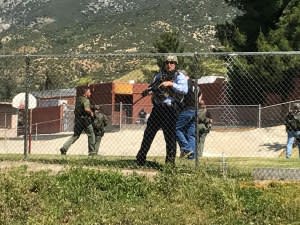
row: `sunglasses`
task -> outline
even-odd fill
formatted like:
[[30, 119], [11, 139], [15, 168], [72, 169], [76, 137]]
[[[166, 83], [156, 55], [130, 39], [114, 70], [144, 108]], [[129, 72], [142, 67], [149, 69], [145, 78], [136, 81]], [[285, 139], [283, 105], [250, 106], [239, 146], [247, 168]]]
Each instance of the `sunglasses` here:
[[165, 61], [166, 66], [168, 64], [175, 64], [177, 62], [173, 61]]

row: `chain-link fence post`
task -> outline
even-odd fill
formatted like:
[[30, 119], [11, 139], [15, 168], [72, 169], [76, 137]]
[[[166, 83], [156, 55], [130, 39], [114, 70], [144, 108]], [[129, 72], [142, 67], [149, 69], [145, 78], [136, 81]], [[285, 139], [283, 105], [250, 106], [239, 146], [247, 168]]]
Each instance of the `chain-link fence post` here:
[[[198, 112], [198, 104], [199, 100], [198, 97], [199, 93], [198, 82], [198, 76], [197, 76], [194, 81], [197, 87], [195, 91], [195, 112], [196, 110], [195, 117], [195, 136], [196, 134], [195, 143], [195, 166], [196, 168], [199, 167], [200, 162], [199, 161], [199, 157], [201, 157], [203, 153], [202, 154], [202, 149], [201, 152], [198, 152], [199, 137], [198, 124], [197, 118]], [[196, 54], [194, 54], [193, 61], [194, 59], [195, 67], [195, 73], [199, 72], [199, 64], [198, 55]]]
[[122, 129], [122, 125], [123, 113], [123, 105], [121, 101], [119, 104], [120, 110], [119, 121], [120, 125], [119, 123], [119, 129], [121, 130]]
[[28, 121], [28, 112], [29, 112], [28, 108], [29, 98], [29, 78], [29, 73], [30, 59], [28, 55], [26, 56], [25, 57], [25, 110], [24, 108], [25, 112], [24, 119], [25, 123], [24, 130], [24, 159], [26, 160], [28, 156], [28, 130], [29, 126]]
[[261, 104], [259, 104], [258, 107], [258, 128], [261, 128]]

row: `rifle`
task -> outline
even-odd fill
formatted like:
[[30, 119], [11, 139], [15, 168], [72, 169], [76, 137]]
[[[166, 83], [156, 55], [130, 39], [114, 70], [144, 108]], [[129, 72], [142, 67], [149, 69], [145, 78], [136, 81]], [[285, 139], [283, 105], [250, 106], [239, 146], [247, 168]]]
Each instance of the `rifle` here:
[[164, 72], [162, 72], [158, 79], [156, 79], [149, 85], [147, 89], [146, 89], [142, 92], [142, 96], [144, 97], [148, 95], [152, 92], [159, 93], [159, 94], [163, 92], [163, 89], [166, 87], [161, 87], [160, 84], [165, 81], [171, 81], [173, 79], [173, 75], [171, 76]]
[[[133, 105], [140, 101], [142, 99], [150, 94], [154, 93], [157, 97], [158, 96], [162, 98], [165, 98], [166, 94], [166, 93], [170, 92], [168, 91], [169, 87], [159, 86], [165, 81], [172, 81], [174, 77], [174, 74], [169, 74], [163, 71], [161, 71], [159, 75], [148, 87], [148, 88], [143, 91], [141, 95], [143, 95], [133, 103]], [[177, 73], [176, 71], [175, 73]]]
[[172, 77], [169, 76], [165, 73], [161, 73], [161, 77], [160, 75], [159, 79], [155, 79], [148, 87], [148, 88], [143, 91], [142, 90], [141, 97], [134, 102], [133, 105], [140, 101], [142, 99], [147, 96], [152, 92], [156, 92], [157, 93], [162, 92], [162, 89], [165, 87], [160, 87], [160, 84], [165, 81], [169, 81], [172, 80]]

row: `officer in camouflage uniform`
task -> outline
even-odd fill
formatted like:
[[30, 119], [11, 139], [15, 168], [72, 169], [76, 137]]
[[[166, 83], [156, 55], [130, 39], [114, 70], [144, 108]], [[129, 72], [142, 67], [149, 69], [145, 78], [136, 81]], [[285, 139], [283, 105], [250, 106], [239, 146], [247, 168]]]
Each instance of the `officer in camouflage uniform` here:
[[75, 118], [74, 125], [75, 123], [73, 136], [70, 137], [63, 145], [63, 146], [60, 150], [60, 151], [62, 155], [66, 155], [67, 152], [69, 148], [73, 143], [77, 141], [83, 131], [87, 134], [88, 138], [88, 154], [90, 155], [94, 155], [96, 154], [95, 147], [95, 136], [93, 127], [92, 123], [92, 119], [94, 115], [93, 111], [91, 110], [91, 106], [89, 98], [91, 97], [91, 92], [89, 88], [85, 88], [82, 95], [78, 97], [77, 97], [76, 101], [74, 115], [75, 113]]
[[[197, 148], [198, 154], [200, 157], [203, 155], [204, 145], [205, 140], [208, 133], [210, 132], [212, 124], [212, 119], [211, 114], [207, 111], [204, 100], [200, 100], [199, 105], [199, 109], [197, 117], [198, 121], [197, 120], [198, 138], [198, 144]], [[191, 156], [189, 157], [193, 157], [195, 156]]]
[[105, 132], [105, 128], [108, 124], [108, 120], [107, 116], [99, 111], [100, 109], [100, 107], [96, 107], [94, 115], [93, 124], [94, 131], [95, 135], [95, 148], [96, 154], [98, 154], [100, 145], [101, 143], [102, 137], [103, 137]]
[[293, 107], [293, 110], [288, 113], [285, 119], [285, 124], [288, 138], [287, 139], [286, 154], [286, 158], [289, 159], [292, 155], [293, 144], [296, 138], [297, 139], [296, 141], [298, 145], [299, 153], [299, 159], [300, 157], [300, 103], [295, 103]]
[[143, 95], [152, 94], [152, 100], [153, 106], [152, 111], [147, 121], [147, 125], [144, 132], [142, 143], [136, 158], [138, 165], [144, 165], [146, 161], [146, 157], [155, 136], [158, 131], [162, 129], [166, 143], [166, 157], [165, 162], [173, 164], [175, 163], [176, 151], [176, 132], [177, 108], [177, 104], [180, 104], [180, 99], [182, 99], [184, 94], [186, 94], [188, 90], [187, 80], [183, 74], [177, 71], [177, 67], [178, 61], [176, 56], [172, 55], [169, 55], [165, 57], [162, 71], [155, 75], [153, 81], [143, 93]]

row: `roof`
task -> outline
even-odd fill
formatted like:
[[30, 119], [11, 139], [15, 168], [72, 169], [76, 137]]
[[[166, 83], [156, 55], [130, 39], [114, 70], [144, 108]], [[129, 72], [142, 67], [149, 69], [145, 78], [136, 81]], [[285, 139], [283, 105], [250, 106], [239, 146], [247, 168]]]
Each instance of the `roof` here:
[[226, 79], [222, 76], [204, 76], [199, 79], [198, 80], [198, 84], [213, 83], [214, 83], [221, 80], [222, 81], [223, 81]]
[[37, 92], [32, 92], [32, 94], [36, 97], [40, 98], [53, 97], [71, 97], [76, 96], [76, 88], [72, 88], [68, 89], [62, 89], [48, 90]]

